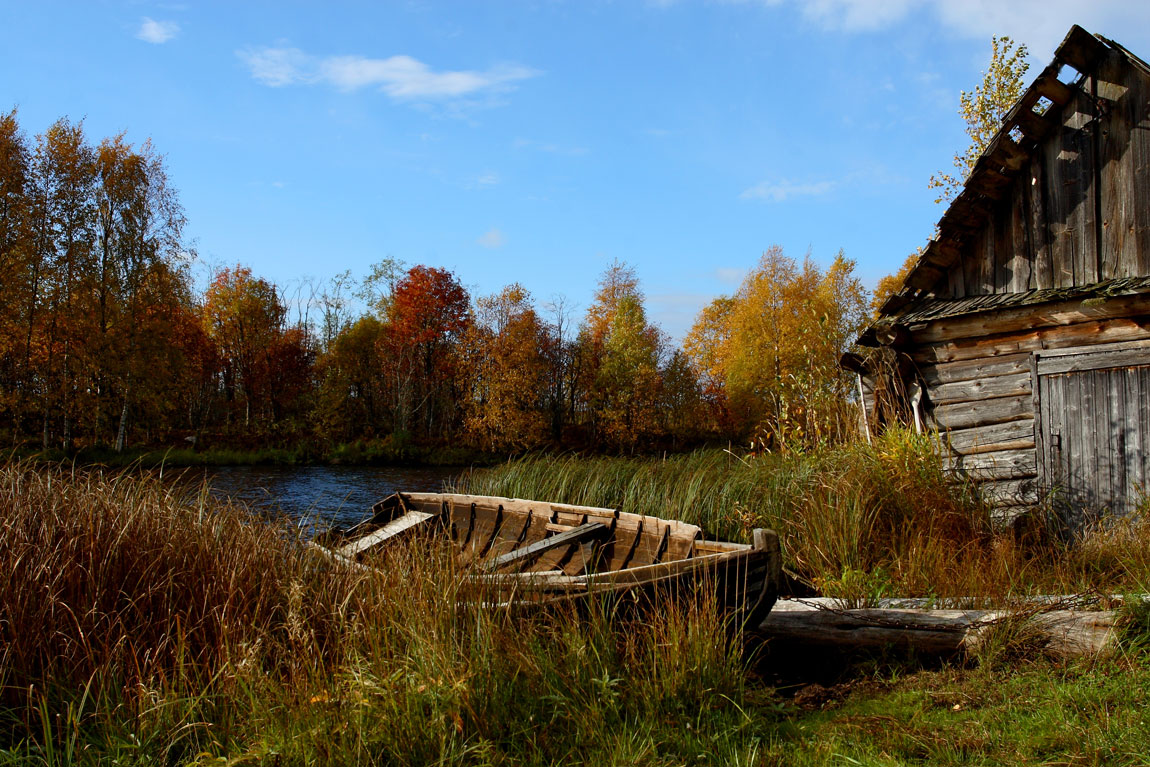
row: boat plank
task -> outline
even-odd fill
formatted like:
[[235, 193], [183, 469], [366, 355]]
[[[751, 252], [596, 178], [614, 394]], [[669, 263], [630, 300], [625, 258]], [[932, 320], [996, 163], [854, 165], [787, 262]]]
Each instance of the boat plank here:
[[408, 513], [386, 524], [377, 530], [353, 541], [337, 551], [342, 557], [352, 558], [366, 550], [434, 518], [436, 515], [424, 512], [408, 512]]

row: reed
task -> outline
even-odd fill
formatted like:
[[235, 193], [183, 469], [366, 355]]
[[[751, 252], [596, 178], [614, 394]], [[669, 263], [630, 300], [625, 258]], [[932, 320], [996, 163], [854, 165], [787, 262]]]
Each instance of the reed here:
[[612, 507], [621, 506], [626, 511], [679, 518], [701, 525], [711, 536], [746, 541], [753, 527], [772, 527], [780, 533], [786, 567], [807, 586], [823, 594], [862, 601], [881, 596], [969, 597], [974, 601], [1002, 601], [1023, 594], [1091, 590], [1124, 591], [1146, 582], [1150, 571], [1150, 530], [1145, 513], [1121, 522], [1108, 521], [1067, 540], [1054, 535], [1040, 512], [1025, 532], [996, 530], [990, 511], [969, 483], [954, 482], [942, 469], [937, 442], [928, 436], [897, 429], [886, 432], [871, 445], [858, 442], [804, 452], [785, 452], [746, 457], [715, 449], [661, 459], [529, 456], [489, 470], [475, 471], [459, 480], [460, 491]]
[[679, 763], [709, 753], [717, 760], [744, 759], [750, 742], [742, 652], [713, 603], [701, 597], [677, 601], [636, 617], [617, 614], [605, 603], [580, 614], [559, 612], [522, 617], [476, 606], [484, 599], [457, 599], [462, 580], [453, 559], [435, 541], [416, 539], [389, 552], [379, 572], [341, 567], [306, 547], [292, 527], [255, 519], [244, 507], [212, 500], [204, 493], [189, 498], [154, 479], [15, 464], [0, 467], [0, 763], [70, 764], [249, 763], [297, 764], [556, 763], [574, 759], [617, 763], [656, 753]]

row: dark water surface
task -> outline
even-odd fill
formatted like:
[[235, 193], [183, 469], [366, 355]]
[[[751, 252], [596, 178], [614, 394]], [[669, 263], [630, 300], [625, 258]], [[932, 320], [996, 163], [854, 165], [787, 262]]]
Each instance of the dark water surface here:
[[444, 482], [467, 470], [461, 467], [306, 466], [299, 467], [257, 466], [231, 466], [188, 469], [181, 473], [180, 481], [195, 485], [207, 480], [213, 495], [232, 498], [273, 514], [284, 514], [309, 527], [325, 528], [333, 524], [347, 525], [363, 518], [372, 504], [396, 490], [411, 491], [442, 491]]

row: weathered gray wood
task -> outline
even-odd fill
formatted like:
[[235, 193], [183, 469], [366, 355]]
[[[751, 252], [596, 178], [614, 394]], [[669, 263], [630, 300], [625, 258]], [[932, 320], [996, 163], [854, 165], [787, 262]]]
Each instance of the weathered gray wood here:
[[357, 539], [342, 547], [337, 551], [341, 556], [351, 558], [364, 551], [421, 524], [433, 519], [436, 515], [424, 512], [412, 511], [399, 517], [373, 532]]
[[1060, 326], [1068, 326], [1093, 320], [1120, 317], [1140, 317], [1150, 313], [1150, 292], [1125, 296], [1111, 297], [1106, 299], [1078, 298], [1066, 301], [1018, 307], [970, 315], [910, 324], [907, 328], [913, 343], [921, 344], [962, 339], [972, 339], [1015, 331]]
[[987, 610], [934, 610], [882, 608], [833, 609], [805, 604], [808, 600], [789, 600], [779, 599], [758, 630], [771, 641], [797, 644], [807, 647], [824, 647], [842, 651], [875, 651], [893, 647], [912, 651], [919, 655], [942, 656], [978, 651], [999, 624], [1014, 622], [1029, 626], [1042, 650], [1056, 657], [1069, 658], [1102, 653], [1114, 646], [1117, 615], [1114, 611], [1082, 611], [1056, 610], [1034, 614]]
[[494, 559], [487, 566], [492, 569], [496, 569], [520, 562], [525, 562], [549, 550], [585, 540], [585, 539], [605, 534], [608, 529], [606, 525], [598, 522], [588, 522], [572, 529], [543, 539], [526, 546], [513, 550]]
[[914, 348], [911, 352], [912, 359], [920, 363], [940, 363], [1012, 355], [1021, 352], [1138, 340], [1150, 337], [1150, 317], [1141, 316], [1136, 318], [1119, 318], [1079, 323], [1072, 325], [1022, 332], [1006, 333], [986, 338], [946, 341]]
[[1029, 372], [1016, 374], [988, 377], [937, 385], [929, 391], [930, 398], [937, 405], [965, 402], [995, 397], [1017, 396], [1031, 393], [1031, 384]]
[[942, 429], [960, 429], [983, 425], [988, 425], [1023, 419], [1033, 418], [1034, 410], [1031, 395], [1018, 395], [934, 406], [932, 414], [937, 426]]
[[1013, 355], [984, 358], [932, 365], [924, 365], [919, 368], [919, 373], [928, 386], [989, 377], [1029, 372], [1030, 352]]
[[966, 456], [987, 453], [1016, 450], [1034, 449], [1034, 423], [1033, 418], [948, 431], [945, 435], [945, 439], [952, 450]]
[[1046, 175], [1044, 168], [1045, 157], [1040, 154], [1031, 160], [1022, 178], [1024, 184], [1029, 180], [1026, 193], [1029, 206], [1028, 216], [1029, 226], [1029, 237], [1033, 251], [1034, 262], [1033, 267], [1034, 287], [1040, 289], [1055, 287], [1051, 242], [1051, 233], [1047, 213], [1047, 207], [1045, 191]]
[[1038, 502], [1038, 480], [1034, 477], [1022, 479], [991, 481], [978, 484], [978, 489], [980, 496], [989, 503], [998, 506], [1025, 506], [1032, 505]]
[[1040, 356], [1038, 360], [1038, 374], [1043, 375], [1117, 367], [1127, 367], [1150, 364], [1150, 340], [1145, 346], [1120, 350], [1091, 352], [1085, 349], [1081, 354], [1050, 356], [1052, 357]]
[[962, 471], [975, 481], [1005, 479], [1018, 479], [1035, 476], [1036, 472], [1035, 455], [1033, 449], [1020, 449], [968, 455], [950, 456], [944, 458], [944, 465], [948, 470]]

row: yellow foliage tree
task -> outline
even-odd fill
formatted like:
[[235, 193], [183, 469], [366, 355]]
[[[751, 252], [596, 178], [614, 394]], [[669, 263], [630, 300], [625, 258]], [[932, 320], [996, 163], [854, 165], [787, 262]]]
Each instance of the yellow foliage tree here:
[[851, 386], [838, 367], [839, 356], [848, 349], [863, 325], [868, 301], [867, 291], [853, 274], [854, 263], [840, 252], [824, 273], [808, 254], [800, 264], [775, 246], [764, 253], [757, 267], [748, 274], [734, 297], [718, 299], [701, 312], [684, 345], [696, 368], [726, 402], [735, 435], [755, 435], [756, 444], [766, 447], [819, 444], [840, 437], [850, 422], [844, 408]]
[[961, 91], [959, 113], [966, 124], [965, 131], [972, 141], [963, 152], [954, 154], [953, 164], [959, 172], [957, 176], [942, 172], [931, 177], [928, 188], [940, 190], [936, 203], [949, 202], [957, 196], [975, 163], [1001, 126], [1005, 115], [1021, 96], [1024, 76], [1029, 66], [1026, 60], [1028, 50], [1024, 43], [1016, 45], [1009, 36], [994, 36], [991, 42], [991, 60], [982, 82], [972, 91]]

